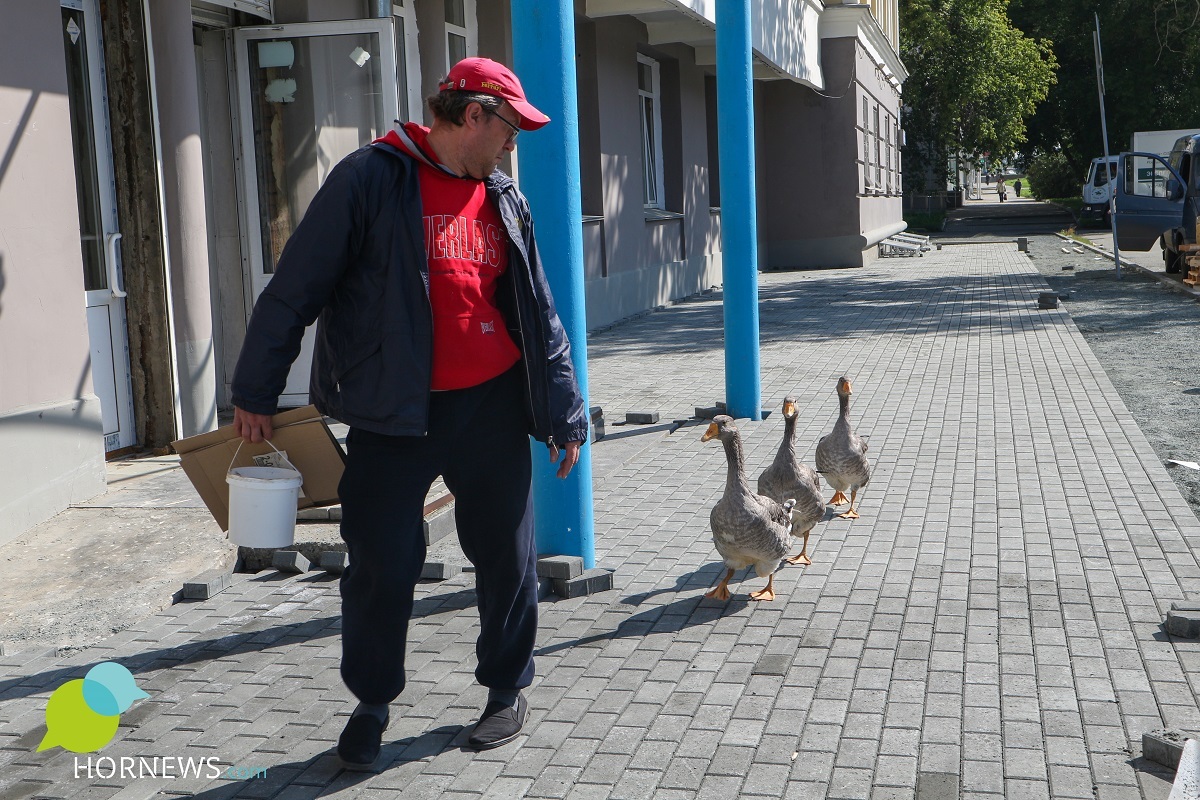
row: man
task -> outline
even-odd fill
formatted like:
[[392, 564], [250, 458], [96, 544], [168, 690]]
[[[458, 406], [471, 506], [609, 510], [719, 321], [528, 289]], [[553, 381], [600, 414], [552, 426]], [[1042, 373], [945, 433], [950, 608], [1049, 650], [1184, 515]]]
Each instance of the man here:
[[552, 464], [566, 451], [556, 475], [564, 479], [575, 464], [589, 427], [565, 335], [542, 271], [528, 203], [498, 166], [520, 131], [535, 131], [550, 120], [527, 101], [516, 75], [495, 61], [472, 57], [456, 64], [428, 104], [435, 119], [431, 129], [409, 122], [345, 158], [330, 174], [281, 254], [275, 275], [256, 303], [232, 383], [236, 431], [251, 442], [271, 437], [271, 416], [306, 326], [320, 315], [309, 396], [320, 411], [349, 425], [346, 469], [339, 489], [350, 564], [341, 579], [343, 655], [340, 674], [359, 702], [339, 739], [337, 754], [347, 769], [371, 769], [389, 719], [388, 704], [403, 691], [406, 631], [425, 554], [421, 512], [430, 484], [440, 474], [453, 495], [460, 543], [476, 569], [477, 602], [481, 621], [476, 678], [490, 690], [488, 701], [468, 741], [477, 750], [499, 746], [518, 737], [528, 709], [520, 690], [531, 684], [537, 621], [537, 585], [531, 508], [529, 435], [547, 443]]

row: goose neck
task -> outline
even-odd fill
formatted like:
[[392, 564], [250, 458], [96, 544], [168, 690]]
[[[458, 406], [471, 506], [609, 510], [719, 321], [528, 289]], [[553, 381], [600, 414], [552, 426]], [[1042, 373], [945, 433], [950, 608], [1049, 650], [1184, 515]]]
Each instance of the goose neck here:
[[727, 458], [727, 473], [726, 494], [743, 493], [749, 493], [749, 486], [744, 471], [744, 455], [740, 436], [736, 434], [723, 442]]
[[795, 432], [797, 421], [797, 417], [785, 417], [785, 427], [783, 439], [778, 452], [780, 457], [794, 459], [795, 455]]

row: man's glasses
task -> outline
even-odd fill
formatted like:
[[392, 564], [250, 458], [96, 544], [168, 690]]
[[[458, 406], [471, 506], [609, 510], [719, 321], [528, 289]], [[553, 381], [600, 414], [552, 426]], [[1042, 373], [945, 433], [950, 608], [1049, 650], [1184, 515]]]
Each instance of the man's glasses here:
[[495, 117], [501, 121], [511, 129], [511, 131], [508, 135], [507, 140], [508, 144], [514, 142], [520, 133], [520, 129], [515, 125], [506, 119], [494, 110], [481, 105], [485, 112]]

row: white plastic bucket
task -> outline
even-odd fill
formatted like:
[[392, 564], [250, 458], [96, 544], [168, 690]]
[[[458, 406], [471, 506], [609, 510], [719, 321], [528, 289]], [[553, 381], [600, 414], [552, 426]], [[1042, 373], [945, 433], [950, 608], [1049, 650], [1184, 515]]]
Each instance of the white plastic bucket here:
[[299, 492], [304, 478], [295, 469], [252, 466], [229, 469], [226, 479], [229, 489], [229, 539], [237, 545], [259, 548], [278, 548], [293, 545]]

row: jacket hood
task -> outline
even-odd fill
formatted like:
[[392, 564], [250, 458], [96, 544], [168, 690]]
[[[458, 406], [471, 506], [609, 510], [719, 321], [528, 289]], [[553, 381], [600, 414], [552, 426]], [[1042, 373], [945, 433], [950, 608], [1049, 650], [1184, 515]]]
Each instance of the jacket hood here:
[[[395, 156], [407, 156], [430, 167], [456, 177], [461, 177], [433, 159], [432, 155], [416, 140], [418, 136], [423, 140], [423, 134], [429, 130], [412, 122], [405, 124], [397, 124], [395, 128], [372, 142], [371, 146]], [[502, 192], [516, 185], [513, 179], [501, 170], [497, 169], [483, 181], [490, 190]]]

